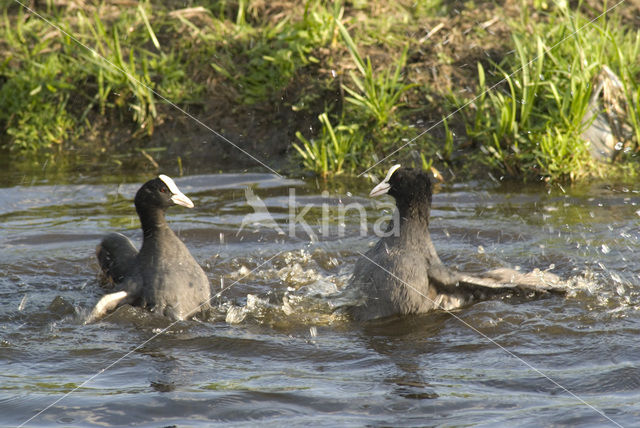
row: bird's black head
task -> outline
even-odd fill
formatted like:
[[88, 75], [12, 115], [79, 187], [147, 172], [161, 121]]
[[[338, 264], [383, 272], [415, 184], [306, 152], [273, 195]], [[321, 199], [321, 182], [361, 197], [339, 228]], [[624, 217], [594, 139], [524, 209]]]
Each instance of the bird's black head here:
[[163, 210], [173, 205], [181, 205], [190, 208], [194, 206], [191, 200], [180, 191], [174, 181], [169, 177], [165, 175], [161, 175], [145, 183], [137, 192], [135, 198], [135, 205], [138, 210], [157, 209]]
[[403, 216], [409, 214], [409, 211], [415, 211], [415, 214], [428, 217], [432, 198], [432, 184], [428, 173], [422, 170], [409, 168], [403, 168], [399, 165], [395, 165], [391, 167], [384, 180], [374, 187], [370, 193], [372, 197], [381, 195], [387, 193], [395, 198], [397, 206]]

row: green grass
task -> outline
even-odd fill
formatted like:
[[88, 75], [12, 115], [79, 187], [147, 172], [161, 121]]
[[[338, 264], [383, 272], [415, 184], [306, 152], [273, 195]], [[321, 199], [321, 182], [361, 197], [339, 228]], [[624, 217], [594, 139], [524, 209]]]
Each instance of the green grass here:
[[[20, 14], [13, 29], [9, 24], [9, 19], [5, 12], [3, 17], [4, 39], [16, 49], [11, 56], [5, 58], [0, 68], [0, 73], [7, 79], [0, 89], [0, 120], [4, 123], [11, 150], [15, 152], [35, 152], [41, 147], [49, 149], [60, 146], [69, 137], [76, 122], [66, 109], [71, 93], [75, 88], [75, 82], [59, 78], [70, 65], [72, 60], [65, 56], [40, 54], [49, 48], [52, 39], [34, 40], [32, 46], [27, 46], [28, 39], [32, 38], [33, 28], [39, 26], [39, 22], [29, 21], [25, 22], [24, 16]], [[22, 58], [22, 68], [16, 71], [11, 68], [12, 56], [18, 56]]]
[[[308, 140], [299, 132], [295, 133], [301, 145], [293, 145], [305, 168], [325, 178], [336, 174], [349, 173], [354, 174], [367, 162], [375, 163], [379, 155], [391, 150], [404, 133], [408, 135], [408, 129], [398, 116], [403, 105], [401, 97], [416, 85], [403, 83], [404, 77], [402, 72], [406, 64], [408, 48], [404, 49], [392, 68], [375, 69], [370, 58], [363, 59], [356, 44], [342, 22], [336, 19], [335, 23], [348, 50], [355, 70], [349, 73], [351, 85], [342, 84], [341, 88], [346, 94], [340, 110], [333, 112], [334, 106], [325, 106], [326, 111], [319, 116], [322, 127], [322, 133], [314, 139]], [[330, 113], [339, 124], [334, 129], [329, 118]]]
[[547, 22], [537, 24], [532, 31], [516, 28], [513, 38], [515, 53], [492, 67], [497, 73], [498, 82], [487, 83], [484, 67], [478, 63], [478, 90], [473, 109], [464, 110], [468, 136], [479, 144], [482, 155], [476, 156], [478, 160], [500, 174], [519, 179], [543, 179], [557, 181], [572, 181], [597, 173], [597, 168], [589, 153], [589, 143], [580, 136], [589, 124], [583, 120], [588, 109], [594, 80], [605, 66], [610, 67], [624, 82], [621, 91], [627, 98], [625, 116], [634, 130], [635, 140], [627, 142], [629, 147], [637, 148], [638, 140], [637, 104], [633, 98], [638, 92], [637, 78], [640, 71], [638, 61], [639, 33], [624, 28], [619, 19], [609, 17], [590, 24], [584, 16], [570, 11], [566, 7], [559, 7]]
[[301, 145], [294, 143], [294, 148], [302, 159], [305, 168], [324, 178], [332, 175], [341, 174], [346, 171], [353, 171], [358, 165], [358, 156], [361, 152], [363, 137], [357, 124], [345, 125], [341, 123], [334, 128], [326, 113], [322, 113], [318, 118], [322, 125], [322, 134], [316, 139], [308, 140], [299, 132], [295, 133]]
[[[289, 136], [289, 156], [300, 168], [326, 178], [339, 174], [359, 174], [438, 121], [439, 125], [388, 160], [449, 170], [458, 176], [493, 174], [518, 180], [574, 181], [611, 171], [591, 158], [588, 143], [580, 136], [589, 124], [584, 121], [596, 77], [606, 66], [620, 78], [617, 100], [602, 107], [617, 111], [630, 131], [616, 160], [625, 175], [636, 170], [640, 137], [640, 34], [624, 21], [624, 8], [589, 23], [602, 9], [592, 11], [588, 5], [521, 0], [519, 14], [488, 1], [457, 3], [455, 7], [439, 0], [410, 3], [318, 0], [269, 2], [212, 0], [200, 3], [143, 2], [125, 9], [111, 7], [109, 3], [89, 2], [81, 8], [62, 2], [43, 2], [38, 11], [95, 53], [16, 5], [4, 9], [0, 33], [0, 127], [0, 149], [16, 159], [50, 153], [72, 152], [78, 147], [99, 152], [106, 143], [100, 137], [118, 139], [121, 152], [140, 152], [160, 127], [179, 116], [166, 100], [208, 120], [213, 110], [218, 120], [226, 115], [242, 125], [242, 117], [264, 117], [262, 126], [282, 129], [282, 140]], [[290, 122], [275, 122], [277, 110]], [[467, 43], [478, 46], [478, 51], [460, 49]], [[389, 168], [384, 161], [373, 172]], [[220, 131], [219, 122], [207, 122]]]
[[[300, 69], [319, 62], [314, 55], [314, 49], [329, 45], [335, 38], [335, 23], [343, 12], [339, 1], [330, 5], [318, 0], [307, 0], [300, 20], [293, 21], [289, 16], [275, 22], [267, 22], [259, 26], [252, 26], [246, 23], [244, 19], [236, 19], [236, 25], [230, 29], [230, 34], [234, 41], [221, 48], [222, 54], [219, 61], [211, 63], [211, 67], [224, 78], [235, 88], [239, 99], [243, 104], [251, 105], [268, 101], [288, 85]], [[215, 35], [202, 36], [210, 42]]]
[[383, 127], [388, 126], [390, 121], [394, 120], [397, 112], [403, 105], [400, 101], [402, 95], [416, 85], [403, 83], [401, 73], [406, 63], [408, 46], [404, 48], [393, 69], [389, 68], [375, 73], [370, 58], [363, 59], [349, 33], [342, 23], [337, 21], [338, 28], [348, 48], [358, 73], [351, 71], [350, 76], [355, 88], [345, 85], [341, 86], [349, 95], [344, 99], [361, 112], [362, 116], [374, 121], [374, 126]]
[[[161, 101], [154, 91], [178, 104], [187, 103], [200, 95], [202, 86], [189, 79], [184, 71], [178, 50], [164, 54], [147, 15], [152, 11], [149, 3], [142, 3], [138, 8], [121, 12], [115, 21], [105, 22], [97, 13], [89, 16], [82, 11], [76, 12], [72, 19], [53, 7], [48, 7], [47, 12], [61, 31], [38, 19], [28, 18], [20, 8], [13, 18], [4, 13], [4, 41], [8, 47], [0, 71], [6, 81], [0, 88], [0, 119], [8, 136], [0, 141], [1, 146], [14, 154], [35, 153], [53, 149], [63, 150], [63, 144], [77, 140], [93, 127], [89, 118], [103, 116], [133, 130], [133, 137], [152, 134], [156, 123], [163, 118], [158, 116], [157, 105]], [[123, 33], [133, 47], [122, 46]], [[78, 41], [91, 49], [81, 46]]]

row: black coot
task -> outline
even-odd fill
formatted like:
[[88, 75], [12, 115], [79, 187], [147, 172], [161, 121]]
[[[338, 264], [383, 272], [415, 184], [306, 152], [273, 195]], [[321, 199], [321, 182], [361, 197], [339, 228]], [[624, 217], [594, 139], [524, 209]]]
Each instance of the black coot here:
[[89, 318], [90, 321], [97, 319], [113, 308], [125, 303], [148, 308], [153, 311], [180, 320], [188, 318], [198, 311], [209, 308], [210, 285], [206, 275], [184, 244], [169, 227], [165, 219], [165, 210], [172, 205], [180, 205], [190, 208], [194, 206], [191, 200], [182, 193], [171, 178], [164, 174], [144, 184], [137, 192], [135, 198], [135, 207], [141, 222], [143, 233], [143, 243], [139, 253], [128, 238], [118, 233], [108, 234], [97, 247], [96, 254], [104, 275], [121, 291], [104, 296], [96, 306]]
[[422, 313], [437, 309], [450, 310], [493, 296], [522, 291], [541, 293], [554, 290], [548, 285], [557, 283], [559, 279], [555, 275], [539, 272], [524, 275], [510, 269], [500, 269], [489, 272], [484, 277], [475, 277], [451, 270], [444, 266], [438, 256], [431, 240], [428, 226], [432, 196], [432, 185], [428, 174], [420, 170], [405, 168], [396, 165], [391, 168], [383, 181], [373, 188], [369, 196], [377, 196], [387, 193], [394, 197], [399, 214], [399, 232], [383, 238], [357, 261], [350, 281], [345, 291], [359, 303], [348, 307], [347, 312], [356, 320], [367, 320], [395, 315]]

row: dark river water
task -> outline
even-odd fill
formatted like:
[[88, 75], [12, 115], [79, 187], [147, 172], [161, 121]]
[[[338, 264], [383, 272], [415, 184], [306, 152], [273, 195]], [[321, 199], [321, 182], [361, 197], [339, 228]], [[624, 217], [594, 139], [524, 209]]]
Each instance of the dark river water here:
[[[640, 426], [640, 186], [595, 184], [578, 188], [511, 188], [483, 182], [441, 186], [433, 198], [432, 227], [434, 243], [444, 263], [472, 273], [500, 266], [547, 269], [567, 280], [567, 295], [533, 299], [500, 299], [480, 303], [451, 313], [438, 313], [359, 325], [333, 311], [358, 257], [375, 239], [374, 226], [391, 213], [366, 196], [373, 183], [364, 179], [341, 182], [325, 190], [316, 180], [283, 179], [265, 173], [194, 175], [175, 179], [179, 187], [196, 203], [194, 210], [176, 206], [168, 211], [168, 221], [206, 271], [217, 295], [210, 319], [174, 323], [147, 312], [124, 306], [100, 322], [84, 325], [87, 314], [105, 291], [101, 288], [94, 252], [102, 234], [120, 230], [140, 245], [141, 236], [131, 197], [148, 175], [123, 179], [75, 176], [58, 180], [5, 175], [0, 192], [0, 425], [5, 426], [278, 426]], [[290, 228], [290, 198], [295, 198], [297, 215], [306, 221]], [[366, 211], [343, 210], [349, 204], [361, 204]]]

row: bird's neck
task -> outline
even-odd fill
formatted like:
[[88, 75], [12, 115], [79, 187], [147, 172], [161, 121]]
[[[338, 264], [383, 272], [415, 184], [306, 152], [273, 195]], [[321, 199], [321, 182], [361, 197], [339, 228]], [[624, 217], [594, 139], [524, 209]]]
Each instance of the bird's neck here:
[[400, 235], [406, 238], [411, 238], [413, 237], [420, 238], [424, 236], [428, 236], [429, 219], [430, 211], [429, 205], [425, 203], [416, 203], [411, 201], [409, 202], [398, 206], [400, 217]]
[[155, 207], [153, 208], [136, 208], [141, 222], [144, 238], [150, 237], [156, 234], [158, 231], [168, 227], [165, 217], [164, 210]]
[[430, 236], [429, 227], [430, 205], [430, 199], [428, 202], [416, 203], [399, 204], [398, 207], [400, 218], [400, 235], [399, 240], [401, 245], [409, 246], [411, 249], [420, 248], [426, 255], [425, 259], [430, 265], [442, 263], [437, 253]]

